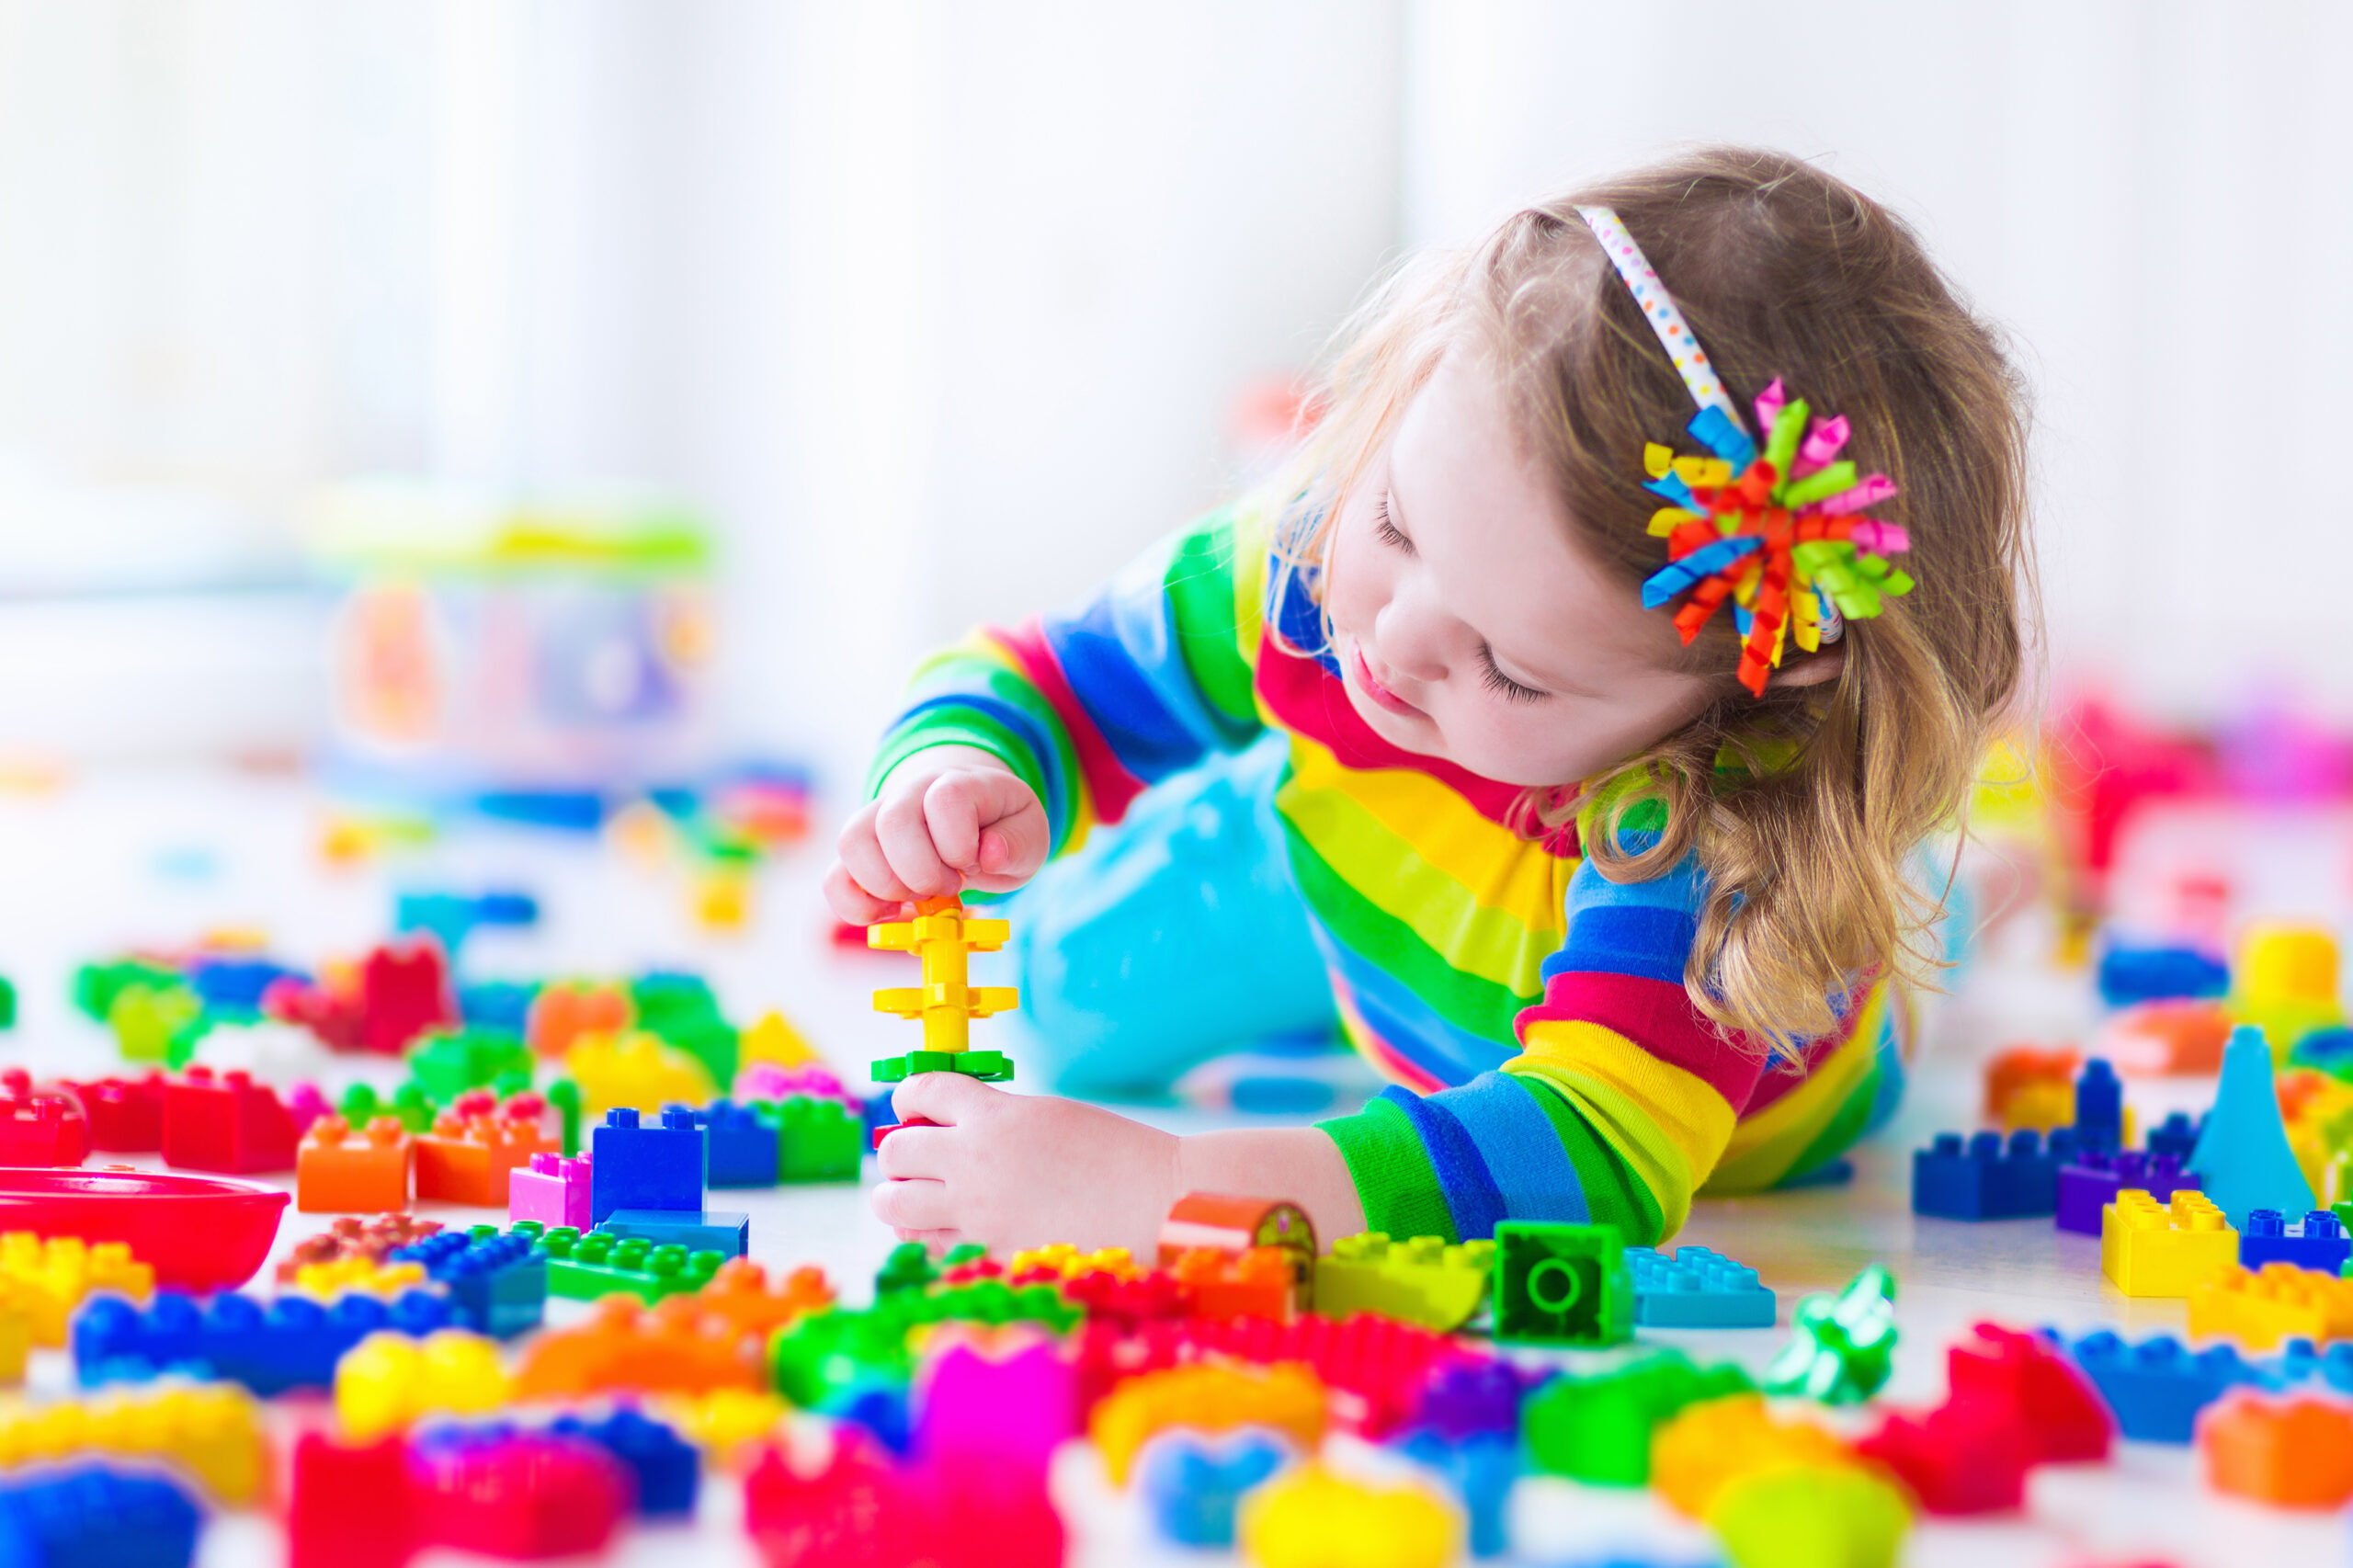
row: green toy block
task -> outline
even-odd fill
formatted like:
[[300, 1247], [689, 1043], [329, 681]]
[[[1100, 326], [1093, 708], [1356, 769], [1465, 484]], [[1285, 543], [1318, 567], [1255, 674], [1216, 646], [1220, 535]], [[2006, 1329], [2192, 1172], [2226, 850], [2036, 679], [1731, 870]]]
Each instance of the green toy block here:
[[17, 999], [15, 986], [4, 976], [0, 976], [0, 1029], [13, 1028], [17, 1021]]
[[167, 1062], [170, 1057], [176, 1034], [202, 1021], [201, 1004], [193, 992], [174, 979], [163, 983], [132, 979], [109, 991], [105, 1018], [115, 1033], [122, 1056], [130, 1062]]
[[776, 1391], [796, 1409], [822, 1412], [842, 1409], [868, 1388], [905, 1388], [912, 1379], [914, 1361], [904, 1325], [880, 1319], [874, 1313], [838, 1309], [803, 1315], [772, 1338], [768, 1368]]
[[1910, 1503], [1890, 1480], [1858, 1466], [1836, 1465], [1770, 1470], [1735, 1479], [1724, 1486], [1709, 1509], [1708, 1522], [1722, 1541], [1730, 1568], [1893, 1568], [1913, 1519]]
[[1362, 1312], [1415, 1324], [1443, 1333], [1451, 1333], [1470, 1320], [1485, 1297], [1494, 1268], [1495, 1244], [1483, 1239], [1450, 1246], [1441, 1237], [1425, 1236], [1396, 1244], [1381, 1232], [1336, 1239], [1330, 1255], [1316, 1261], [1313, 1283], [1313, 1310], [1324, 1316], [1341, 1317]]
[[468, 1090], [494, 1085], [502, 1074], [519, 1073], [523, 1087], [528, 1086], [535, 1062], [523, 1040], [506, 1031], [470, 1028], [432, 1032], [408, 1052], [407, 1063], [415, 1080], [435, 1105], [446, 1107]]
[[631, 992], [637, 1017], [637, 1027], [701, 1062], [716, 1084], [723, 1086], [733, 1083], [738, 1065], [740, 1033], [725, 1020], [710, 985], [699, 976], [665, 973], [644, 976], [631, 984]]
[[569, 1226], [548, 1230], [535, 1221], [520, 1221], [510, 1233], [528, 1235], [540, 1242], [549, 1259], [548, 1288], [550, 1295], [588, 1301], [617, 1293], [631, 1294], [649, 1303], [701, 1290], [726, 1260], [726, 1254], [709, 1250], [691, 1251], [676, 1244], [655, 1244], [642, 1238], [619, 1238], [601, 1232], [582, 1233]]
[[905, 1242], [894, 1247], [875, 1277], [874, 1287], [878, 1298], [900, 1290], [923, 1288], [936, 1282], [940, 1271], [931, 1263], [926, 1246], [920, 1242]]
[[544, 1098], [558, 1111], [562, 1126], [561, 1133], [562, 1150], [566, 1158], [575, 1156], [579, 1151], [582, 1119], [582, 1096], [577, 1083], [568, 1078], [557, 1078], [543, 1092]]
[[982, 1261], [987, 1255], [987, 1247], [983, 1244], [972, 1242], [959, 1244], [949, 1251], [943, 1259], [943, 1268], [953, 1268], [967, 1264]]
[[166, 1067], [176, 1071], [185, 1067], [194, 1059], [200, 1045], [212, 1032], [214, 1020], [209, 1014], [201, 1012], [173, 1028], [165, 1043], [165, 1061]]
[[1833, 1405], [1862, 1403], [1886, 1383], [1898, 1335], [1894, 1316], [1895, 1279], [1885, 1267], [1871, 1264], [1836, 1295], [1813, 1295], [1802, 1300], [1795, 1311], [1793, 1337], [1769, 1362], [1760, 1386], [1769, 1394], [1810, 1398]]
[[750, 1110], [778, 1131], [779, 1153], [779, 1178], [782, 1184], [855, 1181], [860, 1175], [864, 1136], [863, 1119], [839, 1100], [791, 1096], [782, 1101], [752, 1101]]
[[110, 1022], [114, 1003], [124, 989], [136, 983], [153, 992], [180, 986], [182, 978], [176, 970], [135, 960], [108, 963], [86, 963], [77, 967], [73, 984], [73, 999], [77, 1007], [95, 1021]]
[[358, 1082], [347, 1087], [338, 1103], [338, 1113], [353, 1128], [363, 1128], [376, 1117], [394, 1117], [411, 1134], [430, 1131], [437, 1110], [422, 1087], [413, 1081], [400, 1085], [389, 1102], [384, 1100], [371, 1085]]
[[1678, 1350], [1664, 1349], [1590, 1376], [1562, 1376], [1547, 1381], [1529, 1397], [1522, 1418], [1529, 1459], [1537, 1470], [1592, 1484], [1637, 1487], [1649, 1483], [1651, 1438], [1655, 1427], [1688, 1404], [1755, 1390], [1747, 1373], [1731, 1363], [1698, 1368]]
[[895, 1084], [915, 1074], [933, 1072], [959, 1072], [984, 1082], [1010, 1082], [1014, 1077], [1014, 1064], [999, 1051], [972, 1050], [957, 1052], [944, 1052], [917, 1050], [905, 1053], [903, 1057], [878, 1059], [871, 1064], [870, 1076], [876, 1083]]
[[1621, 1343], [1631, 1335], [1635, 1294], [1619, 1232], [1614, 1226], [1505, 1221], [1495, 1228], [1495, 1338], [1501, 1343], [1597, 1346]]

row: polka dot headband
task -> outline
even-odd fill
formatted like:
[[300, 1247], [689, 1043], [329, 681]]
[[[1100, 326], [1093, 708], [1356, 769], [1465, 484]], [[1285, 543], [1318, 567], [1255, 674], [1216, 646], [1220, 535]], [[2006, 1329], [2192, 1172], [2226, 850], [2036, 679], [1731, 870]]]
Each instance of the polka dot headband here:
[[1885, 558], [1909, 550], [1904, 528], [1856, 515], [1897, 492], [1884, 473], [1859, 477], [1854, 462], [1836, 459], [1850, 433], [1845, 417], [1812, 417], [1803, 399], [1789, 399], [1779, 378], [1756, 397], [1752, 408], [1767, 439], [1760, 451], [1699, 341], [1622, 222], [1608, 207], [1578, 208], [1699, 406], [1686, 429], [1711, 456], [1680, 456], [1660, 443], [1644, 446], [1645, 487], [1669, 503], [1654, 513], [1648, 532], [1667, 540], [1670, 562], [1642, 586], [1645, 608], [1661, 608], [1688, 591], [1674, 622], [1687, 645], [1728, 598], [1744, 642], [1736, 673], [1742, 686], [1759, 697], [1790, 641], [1809, 653], [1841, 637], [1845, 620], [1875, 618], [1886, 599], [1910, 591], [1915, 581]]

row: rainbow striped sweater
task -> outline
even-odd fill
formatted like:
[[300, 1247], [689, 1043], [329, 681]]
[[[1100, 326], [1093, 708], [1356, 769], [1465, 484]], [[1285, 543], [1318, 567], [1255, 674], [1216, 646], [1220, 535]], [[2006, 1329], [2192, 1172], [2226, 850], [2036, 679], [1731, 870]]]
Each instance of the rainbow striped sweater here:
[[[1355, 712], [1332, 658], [1289, 652], [1323, 646], [1318, 613], [1299, 574], [1272, 574], [1263, 516], [1230, 507], [1177, 534], [1074, 612], [980, 631], [926, 662], [874, 763], [873, 780], [925, 745], [963, 744], [995, 754], [1037, 790], [1060, 852], [1077, 846], [1093, 824], [1116, 822], [1141, 790], [1274, 728], [1289, 736], [1290, 757], [1275, 799], [1293, 871], [1329, 967], [1341, 1018], [1356, 1046], [1394, 1084], [1358, 1114], [1322, 1123], [1349, 1165], [1370, 1228], [1399, 1236], [1487, 1237], [1506, 1218], [1612, 1222], [1633, 1243], [1654, 1244], [1681, 1228], [1693, 1193], [1760, 1190], [1828, 1163], [1859, 1133], [1876, 1093], [1878, 1045], [1890, 1018], [1884, 986], [1849, 998], [1840, 1031], [1778, 1059], [1725, 1036], [1691, 1005], [1682, 981], [1706, 890], [1691, 860], [1643, 883], [1612, 883], [1581, 860], [1573, 829], [1533, 842], [1506, 825], [1519, 790], [1387, 744]], [[1284, 584], [1282, 603], [1264, 604], [1269, 580]]]

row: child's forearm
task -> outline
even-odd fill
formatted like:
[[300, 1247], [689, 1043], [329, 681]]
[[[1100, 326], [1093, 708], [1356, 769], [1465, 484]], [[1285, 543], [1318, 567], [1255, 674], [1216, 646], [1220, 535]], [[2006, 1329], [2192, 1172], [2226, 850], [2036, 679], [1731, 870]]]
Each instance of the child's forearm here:
[[1364, 1214], [1353, 1178], [1336, 1144], [1327, 1134], [1313, 1128], [1222, 1131], [1188, 1136], [1180, 1141], [1177, 1164], [1178, 1191], [1219, 1192], [1290, 1199], [1305, 1210], [1315, 1228], [1320, 1244], [1365, 1231]]

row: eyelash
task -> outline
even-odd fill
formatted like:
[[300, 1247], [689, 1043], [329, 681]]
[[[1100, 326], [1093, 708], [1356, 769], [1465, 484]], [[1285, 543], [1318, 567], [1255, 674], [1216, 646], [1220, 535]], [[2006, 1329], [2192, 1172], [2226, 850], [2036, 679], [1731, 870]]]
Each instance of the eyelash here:
[[1483, 643], [1480, 651], [1482, 684], [1509, 702], [1533, 702], [1540, 699], [1548, 694], [1517, 682], [1504, 673], [1495, 663], [1491, 648]]
[[1387, 494], [1384, 492], [1379, 503], [1376, 529], [1377, 536], [1385, 543], [1401, 551], [1410, 556], [1415, 553], [1412, 540], [1395, 526], [1391, 517]]

